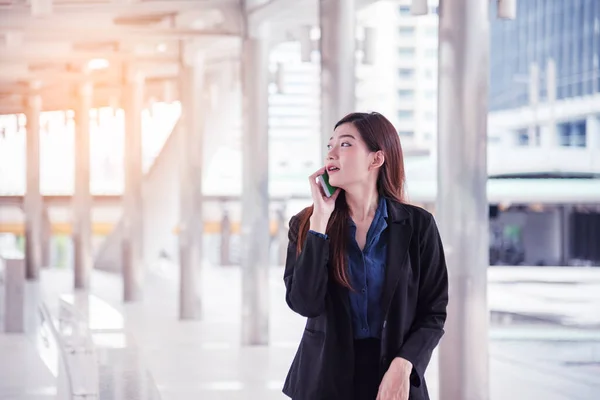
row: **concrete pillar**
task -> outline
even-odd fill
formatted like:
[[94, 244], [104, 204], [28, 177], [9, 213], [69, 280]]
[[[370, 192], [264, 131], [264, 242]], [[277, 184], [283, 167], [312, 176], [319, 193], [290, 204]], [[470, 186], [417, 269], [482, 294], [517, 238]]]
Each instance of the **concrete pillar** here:
[[224, 203], [223, 207], [221, 224], [220, 245], [220, 266], [231, 266], [230, 255], [231, 229], [231, 220], [229, 215], [229, 211]]
[[488, 347], [489, 315], [487, 300], [488, 235], [488, 203], [486, 190], [487, 172], [487, 153], [486, 146], [487, 130], [489, 55], [489, 34], [488, 1], [474, 0], [440, 1], [439, 26], [438, 174], [436, 212], [444, 245], [449, 273], [450, 299], [444, 337], [440, 346], [439, 400], [475, 399], [484, 400], [489, 398]]
[[42, 267], [47, 268], [51, 266], [52, 260], [51, 254], [52, 252], [52, 226], [47, 207], [43, 204], [43, 223], [42, 246]]
[[79, 99], [75, 119], [76, 124], [75, 133], [75, 190], [73, 200], [73, 229], [74, 261], [74, 289], [88, 289], [90, 284], [90, 277], [93, 263], [92, 254], [92, 224], [91, 217], [92, 199], [90, 191], [90, 112], [92, 105], [93, 88], [91, 83], [84, 83], [78, 90]]
[[[0, 299], [0, 303], [3, 303], [4, 329], [6, 333], [25, 333], [25, 314], [26, 310], [25, 289], [25, 265], [22, 258], [18, 258], [13, 256], [8, 256], [0, 259], [0, 263], [4, 264], [4, 299]], [[0, 264], [0, 268], [3, 266]]]
[[40, 116], [42, 109], [42, 102], [41, 95], [35, 92], [36, 86], [31, 87], [32, 92], [27, 99], [26, 110], [26, 174], [27, 178], [24, 202], [25, 226], [25, 253], [26, 275], [27, 279], [32, 280], [38, 280], [42, 261], [43, 233], [43, 199], [40, 190]]
[[587, 141], [586, 146], [590, 152], [590, 158], [592, 165], [592, 170], [600, 173], [600, 114], [594, 114], [588, 116], [586, 122], [586, 139]]
[[286, 204], [287, 203], [283, 202], [280, 209], [277, 210], [277, 238], [278, 246], [277, 261], [278, 265], [284, 265], [287, 257], [288, 233], [288, 221], [286, 213]]
[[528, 128], [529, 142], [529, 147], [537, 147], [541, 145], [541, 136], [539, 139], [536, 133], [538, 129], [539, 122], [538, 117], [539, 93], [539, 67], [536, 61], [530, 64], [529, 89], [529, 104], [534, 116], [532, 122]]
[[571, 222], [573, 211], [573, 205], [563, 205], [558, 208], [560, 223], [560, 249], [561, 247], [560, 264], [562, 266], [568, 266], [571, 258], [571, 254], [572, 226]]
[[592, 114], [587, 117], [586, 122], [586, 147], [596, 154], [600, 159], [600, 114]]
[[559, 142], [556, 121], [554, 118], [556, 105], [557, 91], [556, 63], [553, 59], [549, 59], [546, 68], [547, 101], [550, 109], [548, 122], [546, 128], [541, 131], [546, 133], [542, 135], [542, 147], [553, 148], [558, 146]]
[[202, 56], [197, 54], [192, 54], [190, 59], [182, 66], [181, 78], [182, 124], [180, 169], [180, 203], [179, 240], [180, 284], [179, 309], [180, 319], [195, 319], [201, 316], [201, 303], [199, 294], [200, 276], [202, 261], [203, 224], [202, 206], [203, 201], [202, 184], [203, 162], [204, 118], [207, 107], [204, 86], [204, 77], [205, 71]]
[[242, 224], [241, 228], [242, 242], [242, 341], [244, 345], [264, 345], [268, 343], [268, 269], [270, 236], [269, 227], [268, 152], [268, 57], [269, 53], [268, 42], [268, 27], [264, 24], [255, 31], [247, 33], [243, 39], [242, 50], [243, 129], [242, 146]]
[[327, 143], [332, 135], [333, 127], [342, 117], [351, 112], [355, 111], [355, 33], [355, 0], [320, 0], [320, 29], [321, 33], [320, 44], [321, 72], [321, 147], [322, 161], [327, 156]]
[[122, 251], [123, 263], [122, 267], [124, 296], [124, 301], [137, 301], [142, 299], [143, 291], [143, 257], [142, 248], [143, 232], [142, 219], [143, 215], [142, 202], [142, 142], [141, 121], [144, 91], [144, 77], [132, 70], [128, 73], [125, 91], [125, 186], [124, 192], [123, 233]]

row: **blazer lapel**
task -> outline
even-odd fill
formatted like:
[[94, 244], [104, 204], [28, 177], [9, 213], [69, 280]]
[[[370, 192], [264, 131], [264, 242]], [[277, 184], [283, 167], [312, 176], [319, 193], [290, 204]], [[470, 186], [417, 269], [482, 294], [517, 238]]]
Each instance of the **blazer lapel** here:
[[388, 200], [389, 220], [388, 245], [385, 278], [381, 300], [384, 314], [386, 315], [393, 295], [396, 288], [401, 277], [405, 272], [403, 269], [408, 252], [409, 245], [412, 234], [412, 227], [408, 222], [409, 213], [403, 208], [401, 204]]

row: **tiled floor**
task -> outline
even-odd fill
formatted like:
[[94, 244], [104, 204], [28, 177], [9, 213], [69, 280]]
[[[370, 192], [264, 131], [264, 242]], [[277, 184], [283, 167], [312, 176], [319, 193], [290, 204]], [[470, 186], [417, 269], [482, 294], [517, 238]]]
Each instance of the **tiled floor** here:
[[[203, 316], [201, 321], [177, 321], [177, 283], [173, 273], [150, 274], [147, 278], [145, 300], [141, 303], [124, 305], [121, 301], [122, 286], [119, 276], [98, 272], [93, 273], [92, 293], [106, 301], [111, 307], [94, 307], [93, 324], [98, 329], [123, 322], [128, 336], [113, 334], [95, 335], [105, 350], [104, 366], [113, 360], [133, 355], [130, 362], [132, 379], [122, 380], [123, 371], [116, 370], [103, 393], [113, 399], [130, 399], [144, 390], [139, 383], [148, 371], [164, 400], [229, 400], [253, 399], [267, 400], [284, 399], [281, 388], [303, 328], [304, 320], [289, 310], [285, 304], [281, 268], [272, 268], [270, 276], [270, 346], [240, 347], [240, 276], [238, 268], [206, 268], [203, 272], [202, 290]], [[491, 400], [593, 400], [600, 389], [600, 331], [592, 329], [566, 328], [555, 325], [521, 325], [492, 326], [490, 348]], [[14, 377], [12, 387], [0, 385], [0, 398], [28, 399], [25, 387], [29, 385], [26, 375], [4, 375], [9, 368], [4, 355], [8, 354], [26, 364], [35, 358], [34, 349], [21, 344], [22, 348], [8, 345], [1, 349], [0, 382], [4, 382], [6, 377]], [[57, 294], [71, 291], [72, 278], [69, 273], [54, 270], [42, 273], [42, 285], [45, 299], [53, 299]], [[435, 357], [428, 371], [428, 381], [433, 399], [437, 399], [437, 365]], [[51, 386], [52, 380], [39, 364], [33, 375], [42, 377], [34, 385], [39, 391]], [[530, 296], [547, 297], [548, 293], [536, 294]], [[494, 286], [491, 291], [506, 290]], [[120, 322], [119, 313], [125, 318]]]
[[29, 338], [24, 335], [10, 334], [0, 334], [0, 399], [5, 400], [44, 400], [53, 399], [56, 394], [55, 378], [46, 367], [40, 358], [37, 350], [34, 344]]

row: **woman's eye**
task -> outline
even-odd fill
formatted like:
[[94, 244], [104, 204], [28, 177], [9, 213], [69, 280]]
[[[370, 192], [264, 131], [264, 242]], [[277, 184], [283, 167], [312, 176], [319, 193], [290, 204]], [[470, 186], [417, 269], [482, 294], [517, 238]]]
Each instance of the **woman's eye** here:
[[347, 142], [344, 142], [340, 145], [343, 147], [349, 147], [350, 145], [351, 144]]
[[333, 147], [332, 146], [328, 144], [327, 147], [328, 151], [329, 150]]

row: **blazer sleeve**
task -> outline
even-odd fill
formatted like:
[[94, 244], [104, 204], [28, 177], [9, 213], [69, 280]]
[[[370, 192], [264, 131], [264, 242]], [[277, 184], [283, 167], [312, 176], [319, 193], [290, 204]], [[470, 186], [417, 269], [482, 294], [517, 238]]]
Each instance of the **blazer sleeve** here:
[[316, 317], [322, 314], [325, 308], [325, 298], [327, 291], [328, 277], [329, 241], [324, 235], [308, 234], [301, 251], [297, 256], [297, 245], [300, 221], [296, 215], [290, 219], [289, 226], [287, 255], [284, 276], [284, 281], [286, 289], [286, 302], [293, 311], [305, 317]]
[[406, 339], [399, 352], [398, 356], [410, 361], [414, 367], [411, 373], [411, 384], [417, 387], [421, 385], [426, 368], [430, 361], [432, 353], [439, 342], [444, 333], [444, 326], [447, 314], [448, 294], [448, 275], [442, 243], [434, 218], [431, 214], [427, 214], [429, 217], [420, 242], [420, 273], [421, 273], [415, 318]]

